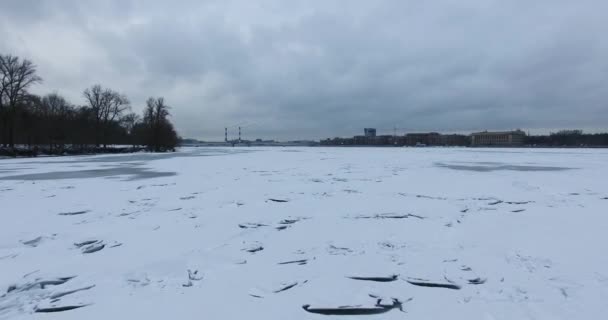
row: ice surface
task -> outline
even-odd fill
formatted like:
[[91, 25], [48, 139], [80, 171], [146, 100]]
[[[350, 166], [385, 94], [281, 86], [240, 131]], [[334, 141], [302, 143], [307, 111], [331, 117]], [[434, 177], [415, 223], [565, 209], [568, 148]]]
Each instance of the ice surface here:
[[[378, 319], [603, 319], [608, 312], [608, 150], [417, 148], [186, 148], [175, 154], [137, 154], [0, 160], [0, 319], [327, 319], [335, 316], [306, 312], [304, 305], [321, 312], [358, 314], [341, 318]], [[377, 317], [366, 313], [385, 312]]]

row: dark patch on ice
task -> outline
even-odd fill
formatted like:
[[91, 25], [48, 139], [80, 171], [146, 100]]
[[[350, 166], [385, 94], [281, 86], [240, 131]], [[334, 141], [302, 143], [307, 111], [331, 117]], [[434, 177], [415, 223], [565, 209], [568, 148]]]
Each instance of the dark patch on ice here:
[[352, 249], [344, 247], [337, 247], [333, 245], [330, 245], [328, 249], [329, 254], [334, 255], [347, 255], [352, 254], [355, 252]]
[[268, 201], [280, 203], [284, 203], [289, 202], [289, 200], [279, 199], [270, 198], [269, 200], [268, 198]]
[[37, 247], [41, 242], [43, 238], [44, 237], [40, 236], [31, 240], [23, 241], [22, 242], [23, 244], [32, 247]]
[[443, 197], [439, 197], [423, 195], [416, 195], [417, 198], [431, 199], [434, 200], [447, 200], [447, 198]]
[[76, 309], [81, 308], [86, 306], [88, 305], [73, 305], [69, 306], [52, 307], [42, 308], [36, 308], [35, 311], [37, 313], [45, 313], [62, 312]]
[[401, 311], [403, 311], [402, 307], [403, 303], [397, 299], [392, 298], [392, 304], [382, 304], [382, 300], [380, 299], [376, 302], [375, 306], [371, 307], [351, 306], [342, 306], [330, 308], [311, 308], [309, 304], [303, 305], [302, 308], [306, 311], [310, 313], [320, 314], [325, 315], [369, 315], [382, 314], [390, 311], [394, 309], [398, 309]]
[[135, 214], [140, 212], [142, 211], [138, 210], [136, 211], [128, 212], [124, 212], [118, 215], [122, 217], [126, 216], [129, 216], [133, 214]]
[[276, 227], [276, 231], [277, 230], [281, 231], [286, 229], [290, 227], [290, 225], [284, 225]]
[[196, 270], [192, 271], [193, 270], [188, 269], [188, 276], [189, 280], [195, 281], [199, 281], [203, 279], [203, 276], [199, 276], [198, 273], [200, 271]]
[[294, 282], [289, 284], [288, 284], [272, 292], [276, 293], [279, 293], [290, 289], [298, 285], [298, 282]]
[[520, 205], [532, 203], [534, 201], [507, 201], [504, 203], [508, 204], [513, 205]]
[[81, 215], [90, 212], [90, 210], [82, 210], [84, 211], [67, 212], [58, 213], [58, 215], [65, 216]]
[[354, 217], [354, 219], [406, 219], [412, 217], [420, 219], [424, 219], [426, 218], [418, 215], [410, 214], [402, 214], [388, 213], [384, 213], [382, 214], [378, 214], [370, 216], [364, 216], [366, 215], [358, 216]]
[[183, 197], [180, 197], [180, 200], [190, 200], [195, 198], [195, 196], [187, 196]]
[[60, 171], [26, 174], [0, 177], [0, 180], [24, 180], [28, 181], [39, 180], [55, 180], [72, 179], [95, 178], [105, 177], [126, 176], [131, 176], [123, 180], [129, 181], [165, 177], [176, 175], [176, 172], [167, 172], [153, 171], [150, 169], [142, 167], [109, 167], [111, 168], [69, 171]]
[[286, 225], [295, 223], [299, 221], [299, 219], [284, 219], [279, 222], [279, 224]]
[[255, 229], [260, 227], [264, 227], [268, 225], [265, 224], [257, 223], [242, 223], [244, 224], [239, 224], [238, 227], [244, 229], [248, 229], [250, 228]]
[[264, 247], [262, 246], [255, 246], [257, 247], [248, 248], [250, 249], [246, 249], [244, 250], [250, 253], [254, 253], [264, 250]]
[[99, 242], [99, 240], [89, 240], [81, 242], [78, 243], [74, 243], [75, 246], [79, 248]]
[[27, 277], [40, 271], [40, 269], [36, 269], [38, 270], [35, 270], [24, 275], [23, 278], [27, 278]]
[[147, 274], [143, 274], [139, 275], [136, 275], [132, 277], [130, 277], [126, 279], [127, 283], [134, 287], [144, 287], [149, 285], [151, 281], [148, 277]]
[[17, 286], [15, 285], [9, 285], [7, 289], [6, 293], [9, 293], [16, 290], [17, 288]]
[[503, 201], [501, 200], [498, 200], [488, 203], [488, 205], [495, 205], [503, 203]]
[[492, 197], [476, 197], [472, 198], [460, 198], [456, 200], [463, 201], [467, 200], [484, 201], [497, 200], [496, 198]]
[[82, 251], [83, 254], [87, 254], [94, 253], [100, 251], [105, 248], [105, 244], [101, 243], [96, 243], [98, 244], [93, 244], [83, 248]]
[[395, 245], [389, 242], [383, 242], [378, 245], [382, 248], [388, 249], [392, 250], [395, 249]]
[[515, 209], [517, 210], [513, 210], [510, 212], [517, 213], [522, 212], [526, 210], [527, 209]]
[[3, 256], [0, 257], [0, 260], [7, 259], [11, 259], [15, 258], [20, 254], [16, 253], [14, 254], [10, 254]]
[[460, 286], [449, 282], [444, 283], [438, 282], [432, 282], [427, 280], [421, 279], [415, 279], [411, 278], [406, 280], [409, 283], [416, 286], [426, 287], [439, 288], [443, 288], [456, 290], [460, 290], [461, 288]]
[[378, 243], [378, 246], [383, 249], [390, 250], [395, 250], [405, 248], [406, 246], [404, 243], [396, 244], [389, 241], [386, 241]]
[[294, 264], [303, 265], [307, 264], [308, 259], [303, 259], [299, 260], [288, 261], [277, 263], [280, 265]]
[[390, 282], [395, 281], [398, 279], [398, 275], [390, 275], [392, 276], [382, 277], [372, 277], [352, 276], [348, 276], [347, 278], [355, 280], [367, 281], [382, 282]]
[[482, 278], [476, 277], [478, 278], [470, 279], [468, 281], [469, 284], [478, 285], [483, 284], [488, 280], [484, 278]]
[[436, 167], [452, 169], [453, 170], [471, 171], [480, 172], [507, 171], [519, 171], [532, 172], [536, 171], [540, 172], [547, 171], [558, 171], [573, 170], [578, 168], [562, 167], [539, 166], [529, 165], [513, 165], [505, 164], [483, 165], [467, 165], [455, 164], [435, 163]]
[[8, 287], [7, 293], [14, 291], [21, 292], [30, 290], [36, 288], [44, 289], [48, 286], [54, 286], [61, 285], [67, 282], [76, 276], [71, 276], [69, 277], [62, 277], [53, 279], [39, 280], [34, 281], [36, 282], [26, 284], [21, 286], [12, 285]]
[[191, 281], [199, 281], [203, 279], [203, 276], [199, 276], [198, 274], [198, 270], [195, 270], [193, 271], [189, 269], [187, 270], [188, 274], [188, 281], [186, 284], [182, 284], [183, 287], [191, 287], [193, 286], [193, 282]]
[[91, 286], [81, 288], [63, 292], [56, 293], [50, 296], [50, 299], [57, 299], [62, 297], [68, 295], [82, 291], [89, 290], [95, 287], [95, 285], [91, 285]]

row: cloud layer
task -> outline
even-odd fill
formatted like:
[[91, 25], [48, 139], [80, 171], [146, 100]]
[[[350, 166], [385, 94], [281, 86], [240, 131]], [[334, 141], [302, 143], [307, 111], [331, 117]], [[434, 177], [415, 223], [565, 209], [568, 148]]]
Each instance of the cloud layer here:
[[84, 1], [5, 0], [0, 3], [0, 52], [14, 54], [31, 59], [37, 64], [44, 83], [35, 89], [39, 94], [57, 90], [76, 104], [84, 103], [81, 92], [96, 82], [128, 94], [138, 111], [149, 95], [163, 95], [172, 106], [173, 119], [182, 136], [208, 139], [223, 139], [223, 128], [243, 125], [246, 138], [296, 139], [358, 134], [365, 127], [375, 127], [388, 134], [395, 126], [401, 131], [460, 131], [519, 128], [607, 128], [608, 118], [608, 18], [608, 2], [601, 0], [562, 1], [544, 0], [514, 1], [482, 0], [397, 1], [245, 0], [168, 1]]

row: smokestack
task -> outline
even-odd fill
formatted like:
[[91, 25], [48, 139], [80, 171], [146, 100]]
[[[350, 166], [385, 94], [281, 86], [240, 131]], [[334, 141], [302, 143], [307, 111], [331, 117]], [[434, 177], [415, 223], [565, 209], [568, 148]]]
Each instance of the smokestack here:
[[225, 129], [225, 142], [228, 142], [227, 133], [227, 126]]
[[239, 125], [238, 130], [239, 130], [238, 135], [238, 140], [240, 144], [241, 141], [241, 128]]

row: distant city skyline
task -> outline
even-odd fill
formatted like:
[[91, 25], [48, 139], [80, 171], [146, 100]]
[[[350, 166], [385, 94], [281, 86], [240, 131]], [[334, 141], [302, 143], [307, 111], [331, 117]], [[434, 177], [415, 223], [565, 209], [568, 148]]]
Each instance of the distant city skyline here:
[[[411, 133], [424, 133], [435, 132], [443, 134], [459, 134], [468, 135], [475, 132], [490, 131], [502, 131], [521, 130], [530, 135], [546, 135], [564, 130], [582, 130], [586, 133], [607, 133], [608, 129], [596, 128], [589, 128], [585, 129], [577, 128], [539, 128], [535, 129], [519, 128], [483, 128], [475, 130], [462, 130], [458, 131], [436, 130], [409, 130], [399, 129], [395, 132], [399, 137]], [[248, 131], [243, 129], [242, 139], [253, 141], [257, 139], [281, 141], [300, 140], [313, 140], [317, 141], [325, 139], [338, 137], [345, 138], [364, 135], [363, 127], [357, 130], [339, 135], [330, 135], [318, 138], [290, 138], [282, 139], [270, 136], [266, 136], [260, 135], [256, 130]], [[199, 138], [195, 137], [182, 137], [185, 138], [211, 142], [219, 142], [224, 141], [224, 135], [220, 136], [215, 136]], [[369, 126], [369, 128], [377, 129], [377, 136], [394, 134], [393, 129], [382, 130]], [[238, 140], [238, 129], [235, 129], [233, 132], [229, 131], [228, 140]]]
[[125, 94], [130, 98], [135, 112], [139, 114], [150, 94], [164, 96], [171, 107], [172, 118], [180, 135], [188, 138], [222, 141], [224, 128], [245, 124], [242, 137], [280, 140], [319, 139], [359, 134], [365, 126], [377, 128], [379, 134], [392, 134], [394, 125], [402, 129], [400, 133], [433, 131], [463, 133], [484, 130], [520, 129], [536, 134], [565, 129], [582, 129], [588, 132], [608, 131], [608, 54], [607, 21], [608, 2], [602, 0], [558, 1], [541, 0], [492, 2], [475, 0], [441, 1], [323, 1], [237, 0], [215, 1], [142, 1], [134, 0], [82, 1], [5, 0], [0, 3], [0, 53], [16, 55], [34, 61], [44, 82], [30, 89], [39, 95], [57, 91], [75, 104], [84, 104], [82, 90], [97, 83]]

